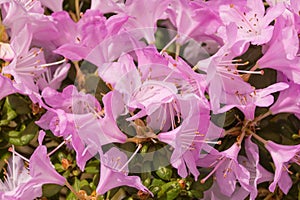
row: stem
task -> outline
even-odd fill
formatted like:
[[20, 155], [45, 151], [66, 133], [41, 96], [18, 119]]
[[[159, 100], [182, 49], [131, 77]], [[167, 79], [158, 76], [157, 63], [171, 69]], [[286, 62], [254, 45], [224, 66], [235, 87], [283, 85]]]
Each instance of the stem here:
[[246, 130], [248, 126], [251, 121], [246, 121], [245, 125], [244, 123], [242, 129], [241, 130], [241, 134], [238, 138], [237, 145], [240, 146], [246, 134]]
[[246, 130], [250, 133], [251, 133], [252, 136], [259, 141], [265, 145], [267, 144], [267, 140], [264, 139], [252, 131], [248, 129]]
[[224, 134], [225, 135], [227, 135], [233, 132], [240, 131], [241, 129], [241, 127], [232, 127], [234, 128], [230, 128], [230, 129], [225, 131]]
[[70, 184], [66, 179], [65, 185], [70, 189], [73, 194], [74, 192], [74, 196], [75, 195], [77, 199], [81, 199], [81, 198], [76, 191]]
[[77, 19], [79, 22], [80, 16], [80, 10], [79, 1], [81, 0], [75, 0], [75, 10]]
[[272, 115], [272, 113], [270, 109], [269, 111], [257, 117], [252, 121], [251, 125], [255, 124], [265, 118], [271, 115]]
[[82, 89], [84, 85], [85, 81], [85, 76], [82, 72], [79, 66], [78, 61], [73, 61], [74, 67], [75, 65], [76, 73], [76, 78], [78, 79], [78, 83], [79, 89]]
[[176, 43], [176, 47], [175, 58], [176, 62], [177, 61], [180, 53], [180, 46], [181, 48], [180, 44]]

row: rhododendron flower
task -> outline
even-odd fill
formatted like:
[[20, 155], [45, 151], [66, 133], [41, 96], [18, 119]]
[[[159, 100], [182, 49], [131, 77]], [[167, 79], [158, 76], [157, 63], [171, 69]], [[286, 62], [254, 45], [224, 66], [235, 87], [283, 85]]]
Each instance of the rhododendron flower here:
[[24, 161], [20, 157], [16, 156], [14, 150], [13, 153], [12, 158], [8, 164], [8, 170], [6, 174], [6, 178], [4, 183], [0, 180], [0, 195], [1, 199], [13, 200], [30, 199], [42, 196], [42, 184], [52, 184], [65, 185], [66, 179], [62, 176], [56, 172], [50, 161], [50, 159], [47, 154], [47, 147], [42, 145], [42, 140], [45, 133], [42, 131], [40, 132], [39, 141], [40, 145], [37, 148], [32, 155], [29, 161], [29, 169], [24, 166]]
[[5, 77], [0, 74], [0, 100], [10, 94], [12, 94], [16, 92], [16, 90], [13, 86], [12, 81], [6, 77]]
[[291, 163], [295, 163], [299, 165], [300, 165], [300, 145], [283, 145], [277, 144], [272, 141], [268, 140], [265, 144], [266, 149], [270, 152], [271, 155], [276, 168], [273, 182], [270, 184], [269, 189], [273, 193], [275, 189], [277, 184], [284, 193], [287, 194], [290, 189], [292, 185], [292, 181], [289, 175], [288, 164]]
[[220, 191], [225, 195], [230, 197], [236, 189], [237, 179], [241, 185], [245, 190], [250, 191], [252, 189], [249, 184], [250, 176], [249, 171], [242, 165], [238, 162], [237, 157], [238, 159], [238, 154], [241, 148], [236, 142], [228, 149], [222, 152], [218, 152], [217, 150], [213, 149], [210, 151], [208, 155], [203, 158], [200, 158], [197, 162], [197, 166], [208, 167], [213, 167], [213, 169], [205, 178], [200, 181], [205, 182], [209, 177], [215, 173], [216, 181], [220, 187]]
[[106, 20], [102, 13], [96, 10], [87, 10], [78, 23], [75, 23], [70, 17], [67, 12], [63, 11], [54, 13], [52, 15], [56, 24], [56, 28], [60, 30], [59, 34], [57, 34], [57, 39], [52, 40], [58, 47], [54, 52], [72, 60], [80, 60], [87, 57], [92, 50], [98, 45], [107, 37], [111, 37], [119, 32], [123, 25], [128, 19], [128, 17], [124, 15], [117, 15], [110, 18]]
[[281, 92], [280, 93], [278, 98], [276, 102], [270, 107], [270, 111], [274, 114], [276, 114], [284, 112], [294, 113], [299, 115], [300, 113], [300, 85], [294, 83], [290, 81], [287, 83], [289, 84], [289, 88], [286, 89]]
[[[262, 167], [259, 163], [259, 155], [258, 146], [251, 141], [251, 137], [248, 137], [245, 142], [245, 146], [247, 158], [243, 156], [239, 156], [238, 159], [239, 163], [241, 163], [250, 173], [250, 183], [249, 183], [252, 189], [248, 191], [243, 188], [242, 187], [239, 191], [240, 199], [243, 199], [247, 197], [250, 192], [250, 198], [251, 200], [255, 200], [256, 197], [258, 193], [257, 189], [257, 185], [263, 182], [270, 181], [273, 179], [273, 174], [268, 171]], [[242, 193], [245, 196], [241, 197]]]
[[233, 4], [221, 6], [220, 9], [220, 16], [223, 21], [224, 25], [228, 25], [232, 22], [235, 23], [238, 29], [238, 33], [236, 41], [242, 40], [245, 42], [250, 42], [255, 45], [259, 45], [264, 44], [268, 42], [272, 36], [274, 27], [269, 25], [273, 20], [282, 14], [285, 8], [281, 3], [275, 6], [270, 8], [265, 15], [265, 10], [263, 2], [260, 0], [248, 0], [246, 7], [238, 7]]
[[170, 159], [172, 166], [178, 169], [178, 173], [181, 177], [185, 178], [188, 174], [187, 167], [194, 176], [195, 180], [197, 180], [200, 173], [199, 172], [196, 166], [196, 161], [200, 153], [202, 144], [205, 143], [204, 137], [205, 135], [200, 136], [199, 129], [200, 125], [202, 132], [206, 133], [209, 122], [209, 118], [208, 111], [202, 111], [201, 117], [199, 115], [201, 107], [197, 104], [197, 100], [192, 96], [180, 107], [187, 109], [186, 113], [182, 114], [183, 121], [181, 125], [175, 129], [168, 132], [163, 132], [158, 134], [157, 138], [161, 141], [166, 143], [172, 146], [174, 150]]
[[127, 159], [128, 161], [126, 154], [122, 152], [118, 149], [114, 147], [101, 156], [101, 167], [100, 178], [99, 183], [96, 190], [98, 194], [102, 194], [106, 193], [110, 189], [124, 185], [125, 185], [136, 188], [143, 191], [144, 192], [152, 194], [142, 183], [140, 178], [137, 176], [128, 176], [128, 164]]
[[[294, 82], [299, 84], [300, 82], [299, 61], [299, 57], [295, 56], [298, 54], [299, 46], [298, 34], [295, 26], [288, 25], [294, 22], [291, 16], [286, 19], [282, 16], [277, 19], [275, 25], [273, 37], [269, 44], [264, 50], [264, 54], [257, 62], [257, 67], [262, 69], [269, 68], [277, 70], [281, 72]], [[278, 49], [282, 49], [279, 52]]]

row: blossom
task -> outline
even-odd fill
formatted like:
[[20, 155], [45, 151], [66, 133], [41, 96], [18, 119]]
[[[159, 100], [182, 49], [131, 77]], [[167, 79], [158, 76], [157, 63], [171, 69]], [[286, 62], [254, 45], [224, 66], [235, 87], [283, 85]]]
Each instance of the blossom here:
[[215, 173], [216, 181], [220, 188], [220, 191], [225, 195], [229, 197], [232, 195], [236, 188], [237, 179], [241, 185], [245, 190], [250, 191], [251, 187], [249, 186], [250, 174], [248, 170], [242, 165], [237, 161], [238, 154], [241, 148], [236, 142], [230, 148], [222, 152], [218, 152], [218, 151], [214, 149], [210, 151], [208, 155], [203, 158], [200, 158], [197, 162], [197, 166], [208, 167], [214, 167], [212, 171], [203, 179], [202, 178], [201, 182], [205, 182], [211, 175]]
[[244, 195], [245, 196], [239, 199], [241, 199], [246, 198], [250, 192], [250, 199], [253, 200], [255, 199], [258, 193], [257, 189], [257, 185], [263, 182], [270, 181], [273, 179], [273, 174], [272, 174], [261, 166], [259, 163], [259, 157], [258, 146], [251, 141], [251, 137], [248, 137], [245, 142], [245, 146], [247, 158], [243, 156], [239, 156], [238, 159], [239, 163], [241, 163], [250, 173], [250, 183], [249, 183], [252, 188], [249, 192], [243, 188], [241, 188], [239, 193]]
[[183, 101], [182, 109], [188, 109], [187, 113], [182, 115], [183, 121], [181, 125], [173, 130], [166, 132], [162, 132], [158, 134], [157, 138], [161, 141], [166, 143], [172, 146], [174, 150], [170, 159], [172, 166], [178, 169], [178, 173], [181, 177], [185, 178], [188, 174], [187, 167], [194, 176], [195, 180], [197, 180], [200, 173], [199, 172], [196, 166], [196, 161], [200, 153], [202, 144], [205, 143], [204, 138], [205, 134], [203, 136], [199, 134], [199, 127], [201, 126], [202, 133], [206, 133], [209, 123], [209, 119], [208, 110], [204, 111], [200, 114], [200, 107], [196, 99], [192, 96], [184, 102]]
[[[169, 18], [172, 23], [177, 29], [177, 33], [178, 37], [177, 42], [182, 45], [190, 38], [196, 39], [198, 40], [202, 39], [211, 38], [210, 37], [214, 39], [219, 40], [216, 36], [213, 35], [221, 24], [220, 18], [207, 4], [198, 2], [194, 2], [186, 0], [182, 0], [176, 1], [172, 0], [170, 4], [166, 12], [167, 12]], [[199, 31], [199, 26], [201, 28]]]
[[8, 95], [16, 92], [16, 89], [14, 88], [11, 80], [4, 76], [0, 75], [0, 100], [5, 97], [8, 96]]
[[220, 6], [220, 16], [222, 20], [225, 25], [229, 25], [231, 22], [235, 23], [238, 29], [237, 41], [242, 40], [246, 42], [250, 42], [255, 45], [259, 45], [264, 44], [268, 42], [272, 36], [274, 27], [269, 25], [274, 19], [281, 15], [285, 8], [281, 3], [271, 8], [265, 13], [264, 3], [260, 0], [248, 0], [246, 6], [237, 7], [233, 4], [228, 5]]
[[300, 85], [294, 83], [290, 81], [288, 82], [287, 82], [289, 86], [290, 87], [280, 92], [279, 96], [277, 100], [270, 108], [271, 112], [274, 114], [282, 113], [283, 112], [287, 112], [291, 113], [300, 114]]
[[292, 185], [292, 181], [290, 177], [289, 176], [288, 164], [291, 163], [295, 163], [299, 165], [300, 165], [299, 158], [300, 160], [299, 152], [300, 154], [300, 145], [283, 145], [275, 143], [272, 141], [268, 140], [265, 144], [265, 148], [268, 150], [271, 155], [276, 168], [273, 182], [270, 184], [269, 189], [273, 193], [277, 184], [284, 193], [287, 194]]
[[118, 33], [122, 26], [129, 18], [125, 15], [120, 15], [114, 16], [106, 20], [102, 13], [96, 10], [87, 10], [78, 23], [75, 23], [70, 17], [67, 12], [63, 11], [54, 13], [51, 15], [56, 23], [56, 28], [60, 30], [59, 34], [52, 41], [56, 44], [58, 48], [53, 51], [56, 53], [62, 55], [67, 58], [73, 60], [80, 60], [87, 57], [91, 51], [105, 39], [114, 35]]
[[128, 168], [127, 157], [125, 153], [114, 147], [109, 150], [103, 155], [101, 157], [101, 166], [100, 179], [96, 190], [98, 194], [102, 194], [106, 193], [110, 189], [124, 185], [125, 185], [136, 188], [143, 191], [144, 192], [152, 194], [141, 182], [141, 179], [137, 176], [128, 176]]
[[285, 75], [291, 80], [299, 84], [300, 82], [299, 61], [299, 57], [296, 56], [298, 52], [299, 48], [298, 33], [296, 27], [293, 25], [289, 25], [295, 23], [292, 15], [287, 13], [287, 18], [283, 17], [278, 17], [275, 24], [273, 37], [269, 44], [263, 50], [264, 55], [257, 61], [257, 67], [262, 69], [269, 68], [274, 69], [281, 72]]
[[64, 185], [66, 181], [64, 177], [57, 173], [54, 168], [50, 161], [50, 159], [47, 154], [47, 150], [46, 146], [43, 146], [41, 142], [45, 133], [42, 131], [40, 132], [39, 141], [40, 145], [36, 148], [29, 161], [29, 170], [24, 165], [24, 161], [18, 156], [14, 155], [15, 153], [13, 149], [13, 153], [12, 158], [8, 164], [8, 171], [6, 174], [6, 178], [4, 183], [0, 180], [0, 195], [1, 199], [15, 200], [28, 199], [33, 199], [42, 196], [42, 184], [53, 184]]

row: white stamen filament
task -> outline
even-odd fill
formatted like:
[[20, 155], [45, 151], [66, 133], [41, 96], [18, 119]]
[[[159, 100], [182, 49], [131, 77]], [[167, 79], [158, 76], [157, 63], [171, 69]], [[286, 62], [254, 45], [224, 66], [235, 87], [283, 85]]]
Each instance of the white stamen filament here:
[[[24, 160], [29, 163], [31, 161], [14, 150], [14, 147], [12, 148], [7, 149], [14, 154], [12, 155], [17, 155], [18, 156]], [[14, 156], [13, 158], [13, 164], [14, 162]]]
[[178, 40], [179, 36], [180, 35], [176, 35], [164, 48], [160, 51], [160, 55], [161, 54], [166, 51], [166, 49], [170, 46], [171, 46], [172, 43], [176, 41], [177, 38]]
[[124, 169], [134, 157], [142, 147], [142, 144], [139, 144], [137, 148], [130, 158], [128, 160], [123, 166], [124, 167], [122, 167], [117, 171], [121, 172], [123, 169], [124, 171]]
[[65, 140], [54, 149], [49, 153], [46, 155], [49, 157], [53, 154], [59, 149], [67, 142], [72, 138], [72, 135], [69, 135]]
[[201, 179], [201, 181], [200, 181], [202, 184], [205, 183], [208, 178], [214, 174], [214, 173], [219, 167], [226, 159], [223, 158], [225, 157], [221, 157], [219, 161], [218, 161], [216, 165], [213, 169], [205, 178]]

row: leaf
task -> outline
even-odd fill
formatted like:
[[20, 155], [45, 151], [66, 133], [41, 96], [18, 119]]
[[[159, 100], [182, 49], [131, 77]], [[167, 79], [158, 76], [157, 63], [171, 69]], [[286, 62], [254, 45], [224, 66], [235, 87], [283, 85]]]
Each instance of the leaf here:
[[20, 96], [18, 95], [10, 95], [9, 97], [8, 95], [8, 100], [11, 106], [16, 112], [18, 114], [26, 114], [31, 113], [30, 104], [30, 103]]
[[46, 184], [42, 186], [42, 192], [44, 197], [51, 197], [58, 193], [62, 188], [62, 186], [54, 184]]
[[17, 117], [17, 113], [12, 109], [10, 103], [9, 104], [8, 98], [6, 98], [3, 108], [2, 113], [2, 117], [0, 121], [0, 126], [7, 125], [9, 124], [9, 122]]
[[38, 131], [38, 127], [35, 123], [34, 121], [33, 121], [29, 123], [25, 129], [25, 124], [21, 125], [21, 130], [19, 131], [10, 131], [8, 134], [9, 138], [9, 142], [12, 144], [16, 145], [21, 146], [28, 144], [35, 136]]
[[172, 189], [168, 191], [167, 190], [166, 197], [167, 195], [167, 200], [172, 200], [176, 198], [180, 193], [181, 189], [180, 191], [180, 188], [174, 188]]
[[167, 181], [171, 179], [172, 175], [172, 169], [165, 167], [159, 167], [157, 171], [156, 172], [156, 173], [161, 179], [166, 180], [167, 180]]

